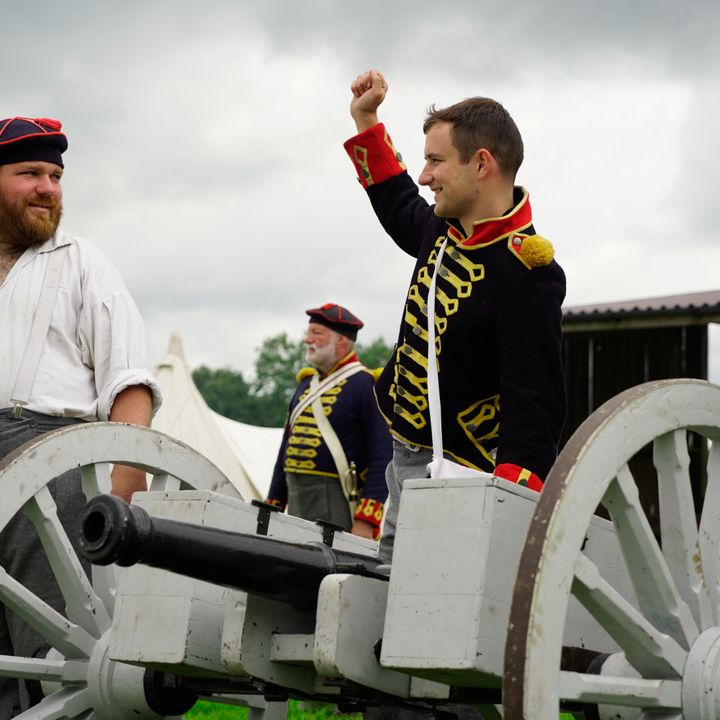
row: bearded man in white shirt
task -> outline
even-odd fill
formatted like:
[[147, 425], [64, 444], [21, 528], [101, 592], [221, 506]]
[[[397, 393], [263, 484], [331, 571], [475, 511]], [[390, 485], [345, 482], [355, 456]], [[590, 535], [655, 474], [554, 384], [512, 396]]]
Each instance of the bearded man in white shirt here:
[[[70, 424], [102, 420], [148, 425], [161, 400], [159, 390], [149, 368], [144, 327], [140, 315], [120, 276], [103, 254], [90, 244], [58, 229], [62, 211], [63, 152], [67, 149], [67, 139], [58, 120], [15, 117], [0, 121], [0, 460], [17, 447], [40, 434]], [[26, 587], [62, 613], [65, 604], [32, 524], [21, 511], [0, 533], [0, 565]], [[0, 654], [30, 657], [44, 655], [46, 641], [0, 604]], [[78, 470], [53, 479], [49, 487], [70, 537], [74, 538], [73, 526], [84, 504]], [[0, 678], [0, 720], [10, 717], [40, 700], [36, 685]], [[112, 492], [129, 502], [134, 491], [146, 489], [144, 472], [117, 464], [112, 473]], [[40, 350], [33, 353], [32, 335], [41, 336]], [[45, 328], [33, 318], [50, 313]], [[58, 291], [43, 292], [43, 287], [53, 283]]]

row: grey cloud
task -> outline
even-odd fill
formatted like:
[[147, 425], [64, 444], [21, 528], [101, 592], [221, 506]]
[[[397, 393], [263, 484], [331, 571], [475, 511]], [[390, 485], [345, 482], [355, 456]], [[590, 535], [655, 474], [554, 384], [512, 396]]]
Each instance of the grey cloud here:
[[[145, 316], [157, 354], [178, 322], [190, 356], [212, 364], [246, 364], [265, 335], [302, 327], [302, 308], [326, 300], [344, 301], [366, 321], [369, 333], [394, 340], [411, 262], [392, 246], [377, 224], [340, 146], [353, 129], [347, 111], [349, 81], [366, 67], [381, 67], [393, 88], [384, 109], [394, 139], [415, 178], [422, 162], [421, 116], [426, 106], [481, 92], [501, 98], [518, 120], [529, 148], [523, 181], [529, 182], [539, 226], [566, 259], [571, 303], [713, 286], [718, 219], [715, 198], [720, 172], [714, 143], [719, 63], [712, 40], [719, 35], [720, 6], [713, 0], [682, 4], [671, 1], [520, 0], [510, 4], [478, 0], [365, 0], [360, 4], [337, 0], [126, 0], [119, 2], [42, 0], [5, 9], [0, 57], [11, 71], [2, 80], [5, 113], [59, 116], [71, 136], [66, 177], [66, 226], [103, 246], [124, 275]], [[700, 248], [704, 263], [689, 263]], [[693, 246], [683, 254], [676, 239]]]

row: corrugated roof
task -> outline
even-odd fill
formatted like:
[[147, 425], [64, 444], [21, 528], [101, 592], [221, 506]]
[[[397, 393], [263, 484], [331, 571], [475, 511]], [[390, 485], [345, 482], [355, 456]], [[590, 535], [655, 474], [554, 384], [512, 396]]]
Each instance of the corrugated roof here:
[[689, 325], [694, 325], [720, 322], [720, 290], [626, 300], [609, 303], [569, 306], [563, 308], [563, 326], [567, 332], [580, 332], [591, 330]]
[[720, 314], [720, 290], [693, 293], [645, 298], [597, 304], [569, 306], [564, 308], [563, 313], [566, 322], [584, 321], [598, 319], [613, 320], [633, 316], [662, 315], [691, 315], [695, 316]]

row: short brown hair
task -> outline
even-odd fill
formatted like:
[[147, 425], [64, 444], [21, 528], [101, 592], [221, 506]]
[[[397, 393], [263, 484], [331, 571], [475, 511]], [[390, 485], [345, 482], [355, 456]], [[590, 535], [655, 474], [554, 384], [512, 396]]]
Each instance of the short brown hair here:
[[433, 104], [429, 109], [423, 127], [425, 135], [432, 126], [440, 122], [446, 122], [452, 125], [451, 136], [453, 144], [458, 151], [462, 162], [467, 163], [478, 149], [483, 148], [487, 149], [497, 161], [502, 173], [513, 180], [522, 162], [524, 150], [522, 138], [514, 121], [506, 109], [498, 102], [489, 98], [474, 97], [466, 99], [446, 108], [438, 109]]

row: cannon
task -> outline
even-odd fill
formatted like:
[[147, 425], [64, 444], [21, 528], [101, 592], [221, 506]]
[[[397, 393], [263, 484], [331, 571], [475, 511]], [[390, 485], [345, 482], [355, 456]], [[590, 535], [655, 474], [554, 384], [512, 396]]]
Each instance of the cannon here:
[[[0, 573], [1, 601], [46, 636], [50, 649], [44, 658], [0, 658], [0, 674], [41, 681], [46, 696], [27, 717], [154, 718], [182, 714], [198, 697], [250, 706], [254, 715], [282, 716], [287, 697], [321, 699], [348, 709], [390, 704], [441, 714], [457, 702], [477, 705], [485, 718], [555, 720], [561, 710], [583, 718], [720, 718], [720, 445], [720, 387], [699, 380], [668, 380], [644, 384], [618, 395], [592, 414], [566, 444], [539, 495], [499, 479], [419, 478], [405, 483], [391, 568], [377, 566], [375, 543], [245, 502], [212, 464], [181, 443], [151, 430], [105, 423], [67, 428], [37, 439], [0, 463], [0, 480], [5, 491], [0, 527], [22, 508], [35, 524], [66, 600], [66, 615], [56, 614], [4, 572]], [[88, 580], [71, 541], [60, 526], [46, 485], [52, 477], [79, 465], [88, 499], [106, 489], [107, 463], [133, 464], [149, 472], [149, 488], [118, 514], [102, 500], [88, 506], [82, 525], [83, 542], [90, 551], [116, 544], [108, 558], [143, 559], [143, 549], [125, 555], [126, 536], [151, 527], [160, 546], [170, 529], [180, 541], [169, 554], [147, 548], [152, 565], [94, 565]], [[640, 499], [632, 459], [651, 451], [658, 493], [656, 529]], [[248, 550], [263, 572], [234, 559], [208, 569], [219, 535], [232, 548]], [[694, 497], [688, 443], [702, 443], [707, 482], [699, 497]], [[293, 590], [279, 590], [276, 581], [291, 553], [300, 578], [306, 569], [313, 582], [292, 581]]]
[[326, 576], [343, 572], [386, 578], [386, 573], [378, 574], [377, 569], [382, 563], [375, 557], [333, 549], [330, 543], [312, 542], [300, 544], [266, 537], [262, 534], [234, 533], [225, 530], [164, 519], [152, 519], [140, 506], [131, 506], [111, 495], [101, 495], [89, 501], [81, 515], [79, 542], [81, 555], [94, 564], [128, 566], [139, 563], [180, 573], [208, 582], [245, 591], [275, 601], [284, 602], [299, 610], [314, 610], [317, 604], [319, 585]]

